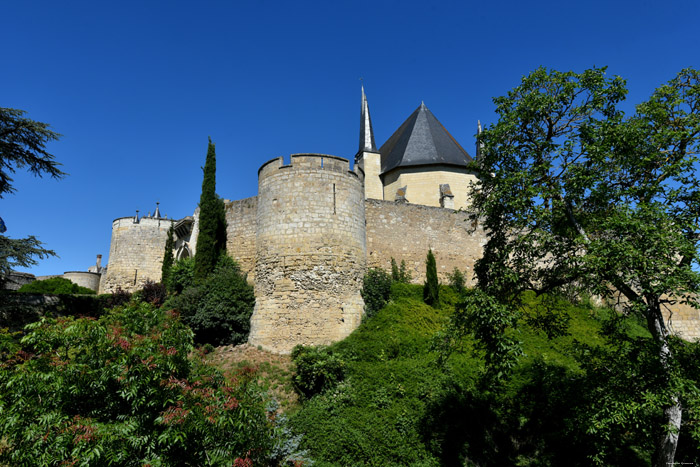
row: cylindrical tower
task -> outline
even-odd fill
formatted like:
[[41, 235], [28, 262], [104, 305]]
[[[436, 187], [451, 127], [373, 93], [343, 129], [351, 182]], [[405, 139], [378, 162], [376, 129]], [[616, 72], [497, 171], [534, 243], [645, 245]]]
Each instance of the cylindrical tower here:
[[119, 287], [126, 291], [132, 291], [140, 289], [147, 280], [160, 281], [162, 264], [168, 231], [174, 220], [157, 217], [146, 217], [140, 218], [133, 216], [114, 219], [112, 226], [112, 232], [108, 267], [106, 273], [102, 275], [100, 286], [100, 293], [112, 293]]
[[291, 165], [284, 165], [281, 157], [270, 161], [259, 168], [258, 179], [255, 284], [256, 305], [251, 321], [250, 343], [278, 353], [289, 353], [296, 344], [312, 345], [327, 344], [344, 338], [360, 324], [364, 306], [360, 293], [366, 262], [365, 216], [362, 171], [350, 172], [348, 160], [328, 155], [302, 154], [291, 156]]

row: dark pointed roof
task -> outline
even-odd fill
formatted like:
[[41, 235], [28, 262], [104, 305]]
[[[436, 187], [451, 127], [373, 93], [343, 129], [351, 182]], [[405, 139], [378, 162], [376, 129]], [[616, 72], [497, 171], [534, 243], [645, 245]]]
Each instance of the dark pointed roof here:
[[385, 173], [397, 167], [430, 165], [439, 164], [464, 167], [472, 158], [449, 133], [425, 105], [422, 103], [408, 118], [380, 149], [381, 159], [381, 172]]
[[367, 99], [364, 91], [364, 87], [362, 85], [362, 97], [361, 120], [360, 136], [359, 149], [359, 153], [366, 152], [377, 152], [376, 148]]

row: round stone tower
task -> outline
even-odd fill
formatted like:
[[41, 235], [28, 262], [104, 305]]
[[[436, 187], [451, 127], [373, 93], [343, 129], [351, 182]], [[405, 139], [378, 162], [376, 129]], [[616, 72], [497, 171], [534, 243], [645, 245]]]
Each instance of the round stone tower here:
[[126, 291], [139, 290], [148, 279], [156, 282], [160, 280], [166, 240], [169, 228], [175, 221], [171, 219], [161, 218], [158, 213], [152, 217], [146, 217], [138, 218], [138, 211], [136, 216], [118, 218], [113, 220], [108, 269], [102, 276], [100, 283], [100, 293], [112, 293], [119, 287]]
[[333, 156], [313, 154], [291, 155], [291, 165], [284, 165], [281, 157], [267, 162], [258, 171], [258, 183], [255, 282], [256, 305], [251, 321], [250, 343], [278, 353], [289, 353], [296, 344], [312, 345], [328, 344], [346, 337], [360, 324], [364, 306], [360, 293], [366, 266], [366, 248], [363, 173], [350, 171], [348, 160]]

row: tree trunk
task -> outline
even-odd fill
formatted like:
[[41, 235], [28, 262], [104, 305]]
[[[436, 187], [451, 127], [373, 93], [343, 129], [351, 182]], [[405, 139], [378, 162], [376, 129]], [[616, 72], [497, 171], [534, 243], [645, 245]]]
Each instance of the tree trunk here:
[[[682, 407], [677, 393], [672, 396], [672, 403], [664, 409], [664, 417], [666, 421], [663, 431], [660, 435], [656, 449], [655, 461], [654, 463], [655, 467], [667, 467], [673, 465], [680, 432], [682, 416]], [[655, 296], [652, 300], [646, 299], [649, 306], [648, 324], [652, 334], [660, 345], [659, 356], [660, 363], [666, 373], [670, 373], [669, 362], [672, 357], [672, 353], [668, 341], [669, 333], [665, 325], [658, 299]]]

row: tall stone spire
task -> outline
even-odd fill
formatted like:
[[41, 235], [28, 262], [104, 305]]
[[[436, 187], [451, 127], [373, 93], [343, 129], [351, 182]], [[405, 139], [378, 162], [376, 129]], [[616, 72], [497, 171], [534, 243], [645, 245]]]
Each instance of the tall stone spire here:
[[374, 138], [370, 115], [367, 99], [364, 90], [364, 86], [362, 86], [362, 102], [361, 117], [360, 140], [358, 153], [367, 152], [377, 152], [377, 150]]

